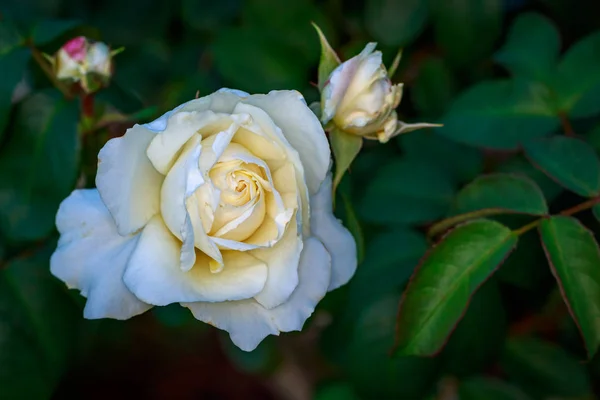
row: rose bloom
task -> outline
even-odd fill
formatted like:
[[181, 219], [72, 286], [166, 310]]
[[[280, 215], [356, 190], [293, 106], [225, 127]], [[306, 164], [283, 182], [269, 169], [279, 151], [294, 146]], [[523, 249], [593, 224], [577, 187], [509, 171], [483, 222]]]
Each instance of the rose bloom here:
[[376, 139], [382, 142], [386, 142], [392, 137], [399, 133], [400, 125], [397, 114], [394, 110], [399, 104], [402, 96], [403, 84], [392, 85], [382, 61], [382, 52], [374, 51], [376, 43], [369, 43], [361, 53], [339, 65], [331, 74], [322, 91], [322, 121], [325, 125], [331, 121], [339, 128], [345, 132], [371, 139]]
[[75, 190], [61, 205], [56, 218], [60, 239], [51, 260], [51, 272], [87, 298], [84, 315], [88, 319], [105, 318], [126, 319], [144, 312], [152, 307], [178, 303], [190, 310], [197, 319], [227, 331], [236, 345], [247, 352], [254, 349], [267, 335], [299, 330], [326, 293], [346, 283], [356, 270], [356, 245], [352, 236], [332, 214], [332, 191], [330, 174], [330, 149], [321, 125], [297, 91], [275, 91], [265, 95], [251, 95], [238, 91], [222, 89], [214, 94], [185, 103], [151, 123], [132, 127], [123, 137], [110, 140], [100, 152], [95, 189]]

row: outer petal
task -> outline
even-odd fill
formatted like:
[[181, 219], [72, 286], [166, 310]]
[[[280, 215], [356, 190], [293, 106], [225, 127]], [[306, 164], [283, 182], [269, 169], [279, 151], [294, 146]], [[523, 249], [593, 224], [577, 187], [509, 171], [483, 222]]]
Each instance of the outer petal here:
[[146, 154], [146, 149], [155, 134], [139, 125], [135, 125], [127, 131], [123, 137], [111, 139], [100, 151], [98, 157], [98, 171], [96, 177], [96, 184], [104, 203], [114, 218], [120, 235], [125, 235], [135, 232], [145, 225], [159, 210], [160, 196], [161, 187], [164, 177], [155, 170]]
[[267, 268], [264, 263], [248, 254], [233, 252], [224, 252], [223, 256], [226, 266], [220, 273], [210, 273], [209, 258], [199, 253], [194, 266], [190, 271], [182, 271], [179, 265], [181, 242], [175, 238], [165, 225], [160, 216], [155, 216], [145, 228], [132, 256], [123, 278], [126, 285], [137, 297], [155, 305], [165, 305], [175, 302], [205, 301], [210, 302], [217, 302], [250, 298], [262, 290], [267, 278]]
[[253, 351], [263, 339], [270, 334], [277, 335], [281, 332], [300, 330], [326, 292], [330, 279], [330, 257], [322, 244], [316, 238], [308, 238], [304, 244], [299, 269], [300, 283], [287, 302], [271, 310], [267, 310], [254, 300], [218, 303], [206, 303], [202, 302], [181, 304], [190, 309], [196, 318], [224, 330], [228, 331], [233, 342], [244, 351]]
[[103, 318], [126, 319], [144, 312], [152, 306], [137, 299], [127, 288], [122, 280], [125, 267], [139, 239], [139, 235], [120, 236], [112, 218], [102, 201], [97, 190], [75, 190], [61, 205], [56, 218], [56, 224], [61, 235], [57, 249], [52, 256], [50, 262], [51, 272], [70, 287], [79, 289], [82, 295], [88, 297], [84, 312], [85, 318], [92, 319]]
[[331, 157], [330, 147], [320, 122], [306, 104], [301, 94], [296, 91], [273, 91], [266, 95], [253, 95], [242, 101], [255, 106], [264, 110], [281, 130], [293, 148], [298, 152], [303, 165], [308, 188], [311, 194], [316, 192], [327, 173]]
[[271, 309], [277, 307], [286, 301], [290, 296], [297, 286], [299, 281], [298, 274], [299, 262], [303, 246], [302, 238], [298, 231], [295, 220], [287, 228], [286, 233], [273, 248], [258, 249], [251, 252], [252, 255], [264, 261], [268, 266], [268, 277], [264, 289], [254, 297], [264, 308]]
[[312, 234], [323, 242], [332, 259], [332, 267], [331, 280], [328, 290], [331, 291], [347, 283], [354, 274], [357, 266], [357, 256], [356, 243], [352, 235], [334, 216], [332, 210], [332, 184], [331, 175], [328, 175], [317, 194], [311, 197], [311, 226]]

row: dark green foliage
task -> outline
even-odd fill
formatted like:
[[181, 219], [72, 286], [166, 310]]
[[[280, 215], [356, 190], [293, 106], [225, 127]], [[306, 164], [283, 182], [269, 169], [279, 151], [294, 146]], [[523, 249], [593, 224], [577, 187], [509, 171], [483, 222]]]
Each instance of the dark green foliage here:
[[[284, 398], [280, 393], [312, 393], [316, 400], [431, 399], [489, 400], [590, 399], [600, 397], [600, 256], [596, 239], [600, 232], [600, 7], [595, 1], [409, 0], [291, 0], [147, 1], [5, 0], [0, 6], [0, 399], [97, 398]], [[404, 55], [392, 82], [405, 84], [398, 115], [403, 122], [441, 122], [444, 127], [407, 133], [384, 145], [367, 139], [345, 151], [361, 151], [351, 164], [337, 159], [346, 172], [336, 192], [335, 212], [357, 240], [360, 264], [350, 284], [327, 295], [301, 332], [268, 338], [252, 353], [241, 352], [225, 335], [195, 320], [186, 309], [171, 304], [126, 322], [82, 323], [82, 297], [49, 274], [49, 257], [56, 243], [55, 217], [59, 204], [75, 187], [93, 187], [98, 151], [107, 140], [180, 104], [223, 87], [263, 93], [277, 89], [296, 89], [312, 104], [337, 62], [330, 51], [326, 67], [319, 70], [320, 42], [311, 22], [317, 23], [343, 62], [375, 40], [388, 68], [400, 47]], [[111, 85], [96, 95], [95, 114], [104, 123], [97, 129], [85, 129], [79, 96], [64, 96], [39, 66], [43, 53], [52, 54], [67, 40], [81, 34], [126, 50], [117, 56]], [[332, 147], [341, 145], [333, 132]]]

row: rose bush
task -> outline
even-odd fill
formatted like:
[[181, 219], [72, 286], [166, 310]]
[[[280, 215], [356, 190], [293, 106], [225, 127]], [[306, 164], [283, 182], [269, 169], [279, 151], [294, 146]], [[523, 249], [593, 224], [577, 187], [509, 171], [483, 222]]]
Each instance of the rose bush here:
[[107, 318], [126, 319], [152, 308], [177, 302], [190, 309], [196, 318], [229, 332], [233, 342], [246, 351], [252, 350], [268, 335], [300, 329], [325, 293], [346, 283], [356, 270], [356, 247], [353, 237], [332, 214], [332, 199], [329, 146], [321, 125], [297, 91], [275, 91], [265, 95], [251, 95], [238, 91], [223, 89], [208, 96], [185, 103], [151, 123], [132, 127], [123, 137], [110, 140], [100, 152], [95, 189], [75, 190], [61, 205], [56, 218], [60, 239], [51, 261], [51, 272], [87, 298], [84, 314], [86, 318]]

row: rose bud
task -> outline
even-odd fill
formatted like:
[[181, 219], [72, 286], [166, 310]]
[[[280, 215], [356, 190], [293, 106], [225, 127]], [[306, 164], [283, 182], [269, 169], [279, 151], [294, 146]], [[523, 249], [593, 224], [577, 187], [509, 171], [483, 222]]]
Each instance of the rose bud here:
[[374, 50], [377, 43], [369, 43], [361, 53], [341, 64], [333, 70], [321, 93], [322, 114], [321, 119], [324, 125], [332, 123], [342, 131], [369, 139], [374, 139], [384, 143], [398, 134], [425, 127], [438, 126], [430, 124], [406, 124], [398, 120], [397, 114], [394, 110], [399, 104], [402, 96], [403, 84], [393, 85], [382, 62], [382, 53]]

